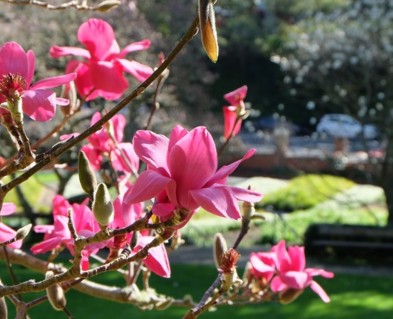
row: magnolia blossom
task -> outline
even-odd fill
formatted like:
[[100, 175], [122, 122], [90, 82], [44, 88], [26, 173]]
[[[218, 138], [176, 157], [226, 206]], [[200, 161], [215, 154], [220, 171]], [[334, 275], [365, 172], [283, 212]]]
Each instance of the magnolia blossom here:
[[[53, 225], [38, 225], [34, 227], [34, 231], [38, 233], [45, 233], [43, 241], [32, 246], [31, 251], [35, 254], [44, 253], [58, 248], [65, 247], [74, 255], [74, 240], [69, 230], [68, 225], [69, 220], [68, 211], [72, 208], [72, 219], [77, 235], [86, 237], [91, 236], [100, 231], [100, 227], [96, 221], [92, 212], [88, 206], [86, 201], [81, 204], [75, 204], [71, 205], [66, 199], [59, 195], [56, 195], [53, 200], [53, 217], [54, 221]], [[89, 263], [88, 256], [95, 253], [101, 248], [105, 246], [105, 243], [89, 244], [82, 252], [82, 260], [81, 267], [84, 271], [89, 268]]]
[[296, 296], [309, 286], [326, 303], [330, 302], [330, 298], [321, 286], [317, 282], [313, 280], [313, 276], [321, 276], [327, 278], [333, 278], [334, 274], [325, 270], [316, 268], [306, 268], [306, 263], [304, 247], [294, 246], [287, 248], [284, 240], [281, 240], [277, 245], [273, 246], [270, 252], [264, 253], [252, 253], [250, 256], [250, 262], [252, 269], [252, 274], [257, 278], [262, 278], [270, 283], [271, 291], [283, 294], [287, 291], [291, 291]]
[[[123, 143], [124, 130], [126, 123], [126, 119], [122, 114], [117, 114], [101, 129], [88, 137], [89, 144], [82, 147], [82, 149], [88, 158], [92, 166], [96, 170], [100, 170], [102, 161], [104, 155], [108, 156], [114, 169], [120, 171], [127, 173], [137, 173], [139, 166], [139, 160], [131, 143]], [[96, 112], [91, 119], [91, 125], [94, 125], [101, 117], [100, 113]]]
[[[61, 105], [65, 105], [69, 102], [64, 99], [57, 98], [55, 93], [51, 89], [70, 82], [75, 79], [77, 73], [72, 73], [65, 75], [43, 79], [32, 85], [32, 81], [35, 67], [35, 57], [34, 52], [30, 50], [26, 53], [22, 47], [17, 42], [7, 42], [0, 47], [0, 104], [7, 101], [14, 103], [21, 98], [23, 111], [31, 118], [38, 121], [45, 121], [50, 120], [54, 116], [56, 108], [56, 104]], [[6, 108], [2, 108], [0, 113], [9, 112]]]
[[247, 94], [248, 87], [245, 85], [237, 89], [224, 95], [224, 98], [232, 105], [223, 107], [224, 121], [224, 136], [227, 140], [230, 137], [237, 135], [240, 131], [242, 122], [242, 118], [245, 114], [245, 107], [244, 100]]
[[[0, 222], [0, 242], [4, 243], [5, 242], [15, 237], [16, 235], [16, 231], [4, 224], [5, 223]], [[16, 208], [15, 204], [11, 203], [3, 203], [2, 207], [0, 211], [0, 216], [7, 216], [12, 214], [15, 212]], [[13, 248], [17, 248], [19, 249], [22, 245], [22, 240], [18, 240], [6, 246], [9, 247]]]
[[205, 127], [198, 127], [188, 131], [178, 124], [172, 131], [169, 139], [162, 135], [156, 134], [150, 131], [142, 130], [136, 132], [133, 141], [134, 149], [139, 158], [147, 164], [147, 170], [141, 173], [134, 186], [125, 196], [125, 202], [132, 203], [141, 202], [156, 197], [152, 212], [161, 217], [171, 218], [175, 209], [184, 209], [191, 212], [200, 207], [216, 215], [237, 219], [241, 217], [237, 201], [241, 200], [249, 202], [255, 202], [260, 200], [262, 196], [256, 192], [226, 185], [226, 178], [237, 168], [240, 163], [253, 155], [256, 150], [250, 150], [242, 159], [222, 168], [217, 171], [218, 162], [216, 148], [212, 137]]
[[108, 100], [114, 100], [120, 98], [121, 96], [128, 87], [128, 83], [123, 73], [128, 72], [138, 80], [142, 82], [150, 76], [153, 71], [150, 67], [137, 62], [124, 59], [127, 54], [136, 51], [149, 49], [150, 41], [146, 39], [141, 41], [129, 44], [121, 51], [115, 37], [114, 31], [111, 26], [105, 21], [98, 19], [90, 19], [80, 26], [77, 34], [78, 40], [87, 48], [52, 46], [50, 50], [51, 57], [57, 58], [68, 55], [74, 55], [82, 58], [82, 60], [71, 60], [67, 66], [67, 69], [78, 73], [78, 77], [75, 82], [78, 93], [88, 101], [96, 98], [100, 96]]

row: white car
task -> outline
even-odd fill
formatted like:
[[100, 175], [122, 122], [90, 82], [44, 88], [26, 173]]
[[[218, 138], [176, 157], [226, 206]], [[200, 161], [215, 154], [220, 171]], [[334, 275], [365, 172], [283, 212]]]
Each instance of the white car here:
[[363, 125], [358, 121], [350, 116], [345, 114], [327, 114], [322, 117], [316, 128], [317, 133], [326, 134], [335, 137], [353, 138], [361, 136], [362, 133], [366, 139], [375, 139], [378, 135], [378, 130], [374, 125], [368, 124]]

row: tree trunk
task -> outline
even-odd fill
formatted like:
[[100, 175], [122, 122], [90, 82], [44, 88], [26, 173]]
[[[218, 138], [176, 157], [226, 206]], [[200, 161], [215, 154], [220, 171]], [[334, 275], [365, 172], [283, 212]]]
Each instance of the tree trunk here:
[[380, 185], [384, 192], [387, 209], [388, 211], [387, 224], [393, 225], [393, 138], [389, 138], [385, 150], [385, 156], [381, 171], [380, 180], [381, 181]]

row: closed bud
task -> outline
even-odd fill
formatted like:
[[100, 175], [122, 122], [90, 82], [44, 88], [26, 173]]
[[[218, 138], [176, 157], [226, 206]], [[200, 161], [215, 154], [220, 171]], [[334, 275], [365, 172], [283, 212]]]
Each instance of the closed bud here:
[[199, 24], [201, 33], [202, 43], [206, 53], [213, 63], [217, 62], [219, 51], [217, 36], [216, 27], [215, 15], [213, 6], [214, 2], [211, 0], [198, 0]]
[[80, 184], [81, 184], [83, 190], [88, 194], [93, 194], [97, 186], [97, 179], [88, 159], [83, 151], [82, 150], [79, 154], [78, 159], [78, 167]]
[[71, 81], [71, 82], [64, 85], [62, 87], [61, 97], [68, 100], [69, 101], [68, 105], [61, 106], [60, 109], [62, 113], [66, 116], [68, 116], [74, 113], [78, 108], [80, 104], [80, 101], [77, 96], [77, 93], [74, 81]]
[[[4, 297], [1, 297], [0, 300], [0, 318], [8, 319], [8, 310], [6, 302]], [[3, 285], [0, 279], [0, 287], [4, 286]]]
[[113, 221], [114, 215], [114, 210], [113, 206], [107, 186], [103, 183], [100, 183], [97, 188], [94, 196], [93, 207], [93, 212], [96, 219], [100, 226], [105, 227]]
[[214, 260], [217, 268], [220, 268], [220, 264], [224, 254], [228, 249], [226, 240], [225, 239], [221, 233], [217, 233], [215, 234], [213, 250]]
[[[54, 309], [58, 311], [62, 311], [65, 308], [66, 304], [66, 300], [65, 296], [64, 291], [60, 285], [58, 284], [54, 284], [46, 289], [47, 296], [50, 303]], [[51, 271], [49, 271], [45, 274], [46, 279], [52, 278], [55, 274]]]
[[255, 207], [253, 203], [247, 202], [243, 202], [242, 209], [243, 215], [242, 213], [244, 219], [250, 220], [251, 218], [255, 213]]
[[118, 0], [105, 0], [103, 1], [93, 8], [93, 10], [96, 10], [102, 12], [106, 12], [117, 6], [121, 4], [122, 3]]
[[29, 224], [17, 230], [16, 235], [16, 240], [20, 240], [26, 238], [30, 231], [32, 227], [32, 224]]
[[304, 290], [299, 289], [289, 288], [285, 290], [281, 292], [280, 291], [279, 298], [280, 303], [284, 304], [288, 304], [294, 301], [303, 291]]

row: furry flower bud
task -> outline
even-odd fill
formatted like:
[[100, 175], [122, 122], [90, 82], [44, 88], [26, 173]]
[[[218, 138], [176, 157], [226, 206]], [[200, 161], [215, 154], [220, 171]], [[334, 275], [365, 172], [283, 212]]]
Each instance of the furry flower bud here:
[[[62, 311], [65, 308], [66, 304], [66, 300], [63, 288], [58, 284], [54, 284], [46, 289], [47, 296], [50, 303], [54, 309], [58, 311]], [[49, 271], [45, 274], [46, 279], [52, 278], [55, 274], [51, 271]]]
[[88, 194], [93, 194], [97, 186], [97, 179], [88, 159], [83, 151], [82, 150], [79, 154], [78, 159], [78, 167], [80, 184], [81, 184], [83, 190]]
[[95, 217], [97, 221], [101, 227], [105, 227], [114, 220], [114, 210], [113, 206], [107, 186], [103, 183], [100, 183], [97, 188], [94, 197], [93, 205], [92, 209]]
[[96, 6], [95, 5], [94, 10], [96, 10], [100, 12], [106, 12], [117, 6], [121, 4], [122, 3], [118, 0], [104, 0]]
[[17, 230], [16, 235], [16, 240], [18, 240], [26, 238], [30, 231], [32, 227], [32, 224], [29, 224]]
[[224, 253], [228, 250], [227, 243], [224, 237], [221, 233], [216, 233], [215, 236], [214, 241], [213, 252], [215, 264], [217, 268], [220, 268], [221, 261], [224, 255]]

